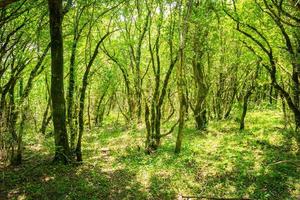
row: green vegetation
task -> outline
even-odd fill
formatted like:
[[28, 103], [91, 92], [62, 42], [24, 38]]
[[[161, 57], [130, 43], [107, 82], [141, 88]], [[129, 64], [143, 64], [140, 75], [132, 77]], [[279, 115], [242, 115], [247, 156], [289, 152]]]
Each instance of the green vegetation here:
[[25, 137], [28, 143], [24, 152], [28, 158], [24, 162], [23, 166], [16, 168], [7, 168], [2, 173], [1, 191], [2, 197], [30, 199], [176, 199], [179, 194], [192, 196], [231, 197], [239, 198], [246, 197], [253, 199], [296, 199], [300, 188], [299, 161], [296, 156], [297, 145], [295, 139], [291, 138], [290, 134], [282, 125], [282, 115], [276, 110], [252, 111], [247, 120], [250, 125], [246, 131], [239, 131], [238, 123], [233, 120], [211, 122], [206, 132], [199, 133], [190, 123], [184, 131], [185, 136], [181, 155], [173, 154], [176, 136], [171, 134], [165, 141], [160, 149], [151, 155], [146, 155], [141, 148], [144, 142], [145, 132], [144, 127], [137, 129], [127, 129], [122, 125], [113, 125], [110, 120], [103, 128], [88, 132], [83, 144], [83, 156], [86, 161], [80, 165], [49, 165], [53, 145], [52, 138]]
[[300, 199], [300, 8], [300, 0], [0, 0], [0, 199], [215, 199], [265, 200]]

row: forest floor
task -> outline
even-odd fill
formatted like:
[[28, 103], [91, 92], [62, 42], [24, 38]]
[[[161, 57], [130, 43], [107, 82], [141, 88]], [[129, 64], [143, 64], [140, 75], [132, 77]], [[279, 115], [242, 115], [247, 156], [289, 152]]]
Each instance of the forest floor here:
[[[84, 163], [80, 165], [51, 165], [51, 158], [53, 151], [53, 141], [52, 137], [34, 136], [27, 135], [23, 165], [19, 167], [8, 167], [0, 169], [0, 199], [121, 199], [177, 199], [180, 194], [184, 196], [202, 196], [228, 198], [274, 199], [296, 199], [300, 193], [300, 162], [296, 155], [297, 145], [290, 131], [284, 129], [281, 112], [274, 110], [248, 112], [246, 123], [246, 130], [241, 132], [235, 119], [210, 122], [206, 132], [199, 132], [194, 129], [192, 121], [187, 124], [184, 135], [182, 153], [178, 155], [173, 154], [176, 135], [176, 132], [162, 140], [161, 147], [151, 155], [146, 155], [143, 151], [145, 133], [143, 127], [127, 129], [118, 123], [108, 123], [101, 128], [86, 132], [84, 136]], [[171, 123], [164, 126], [171, 126]]]

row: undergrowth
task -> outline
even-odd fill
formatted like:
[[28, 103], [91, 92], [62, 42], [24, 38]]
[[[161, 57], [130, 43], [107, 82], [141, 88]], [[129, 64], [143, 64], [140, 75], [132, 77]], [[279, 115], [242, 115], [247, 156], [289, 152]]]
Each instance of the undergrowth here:
[[[176, 131], [162, 140], [161, 147], [149, 156], [143, 152], [145, 133], [144, 127], [129, 128], [124, 125], [107, 121], [103, 127], [84, 132], [84, 163], [80, 165], [51, 165], [51, 158], [53, 151], [53, 138], [30, 134], [26, 135], [23, 166], [17, 167], [1, 167], [0, 199], [176, 199], [178, 195], [189, 196], [200, 196], [228, 198], [275, 199], [296, 199], [300, 194], [300, 164], [296, 141], [291, 131], [284, 128], [281, 115], [277, 110], [250, 111], [247, 118], [245, 131], [239, 131], [238, 122], [234, 119], [210, 122], [206, 131], [199, 132], [194, 129], [192, 120], [188, 121], [184, 133], [184, 140], [181, 155], [173, 154], [176, 136]], [[171, 125], [166, 123], [165, 128]]]

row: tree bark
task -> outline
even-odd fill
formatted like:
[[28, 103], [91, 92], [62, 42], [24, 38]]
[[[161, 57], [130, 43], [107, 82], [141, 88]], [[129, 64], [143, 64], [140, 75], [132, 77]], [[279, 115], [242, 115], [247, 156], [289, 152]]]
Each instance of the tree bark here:
[[66, 111], [64, 93], [64, 82], [63, 50], [62, 24], [63, 15], [62, 14], [62, 0], [48, 0], [50, 24], [51, 48], [51, 94], [53, 118], [54, 133], [55, 143], [55, 153], [54, 162], [59, 162], [68, 163], [70, 154], [67, 131], [66, 128]]
[[240, 130], [244, 130], [245, 124], [245, 119], [248, 107], [248, 101], [252, 93], [251, 90], [249, 90], [244, 97], [243, 106], [243, 111], [241, 116], [240, 125]]
[[192, 108], [193, 111], [196, 124], [196, 127], [198, 130], [202, 130], [206, 128], [207, 124], [206, 109], [206, 97], [208, 93], [208, 88], [205, 83], [202, 66], [201, 67], [200, 61], [197, 60], [197, 58], [193, 58], [195, 59], [193, 63], [193, 72], [195, 77], [196, 97], [196, 104], [194, 108]]

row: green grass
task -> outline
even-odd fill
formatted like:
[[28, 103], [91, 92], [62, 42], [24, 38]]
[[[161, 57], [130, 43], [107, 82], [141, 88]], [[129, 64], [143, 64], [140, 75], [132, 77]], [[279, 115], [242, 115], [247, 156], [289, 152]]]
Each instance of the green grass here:
[[135, 129], [127, 129], [120, 125], [112, 125], [108, 123], [102, 128], [85, 132], [83, 145], [85, 162], [81, 165], [56, 166], [51, 164], [51, 153], [53, 149], [53, 138], [31, 137], [27, 134], [27, 145], [25, 149], [25, 162], [21, 167], [15, 168], [9, 167], [2, 169], [0, 191], [0, 199], [176, 199], [179, 194], [191, 196], [207, 196], [228, 198], [275, 199], [296, 199], [300, 192], [300, 161], [296, 154], [298, 150], [296, 142], [290, 131], [284, 129], [280, 113], [275, 110], [249, 112], [246, 121], [246, 130], [241, 132], [235, 120], [211, 121], [206, 132], [199, 132], [194, 130], [192, 121], [187, 122], [184, 135], [184, 140], [181, 154], [177, 155], [173, 154], [176, 134], [163, 138], [161, 146], [153, 155], [146, 155], [143, 151], [145, 133], [143, 126]]

